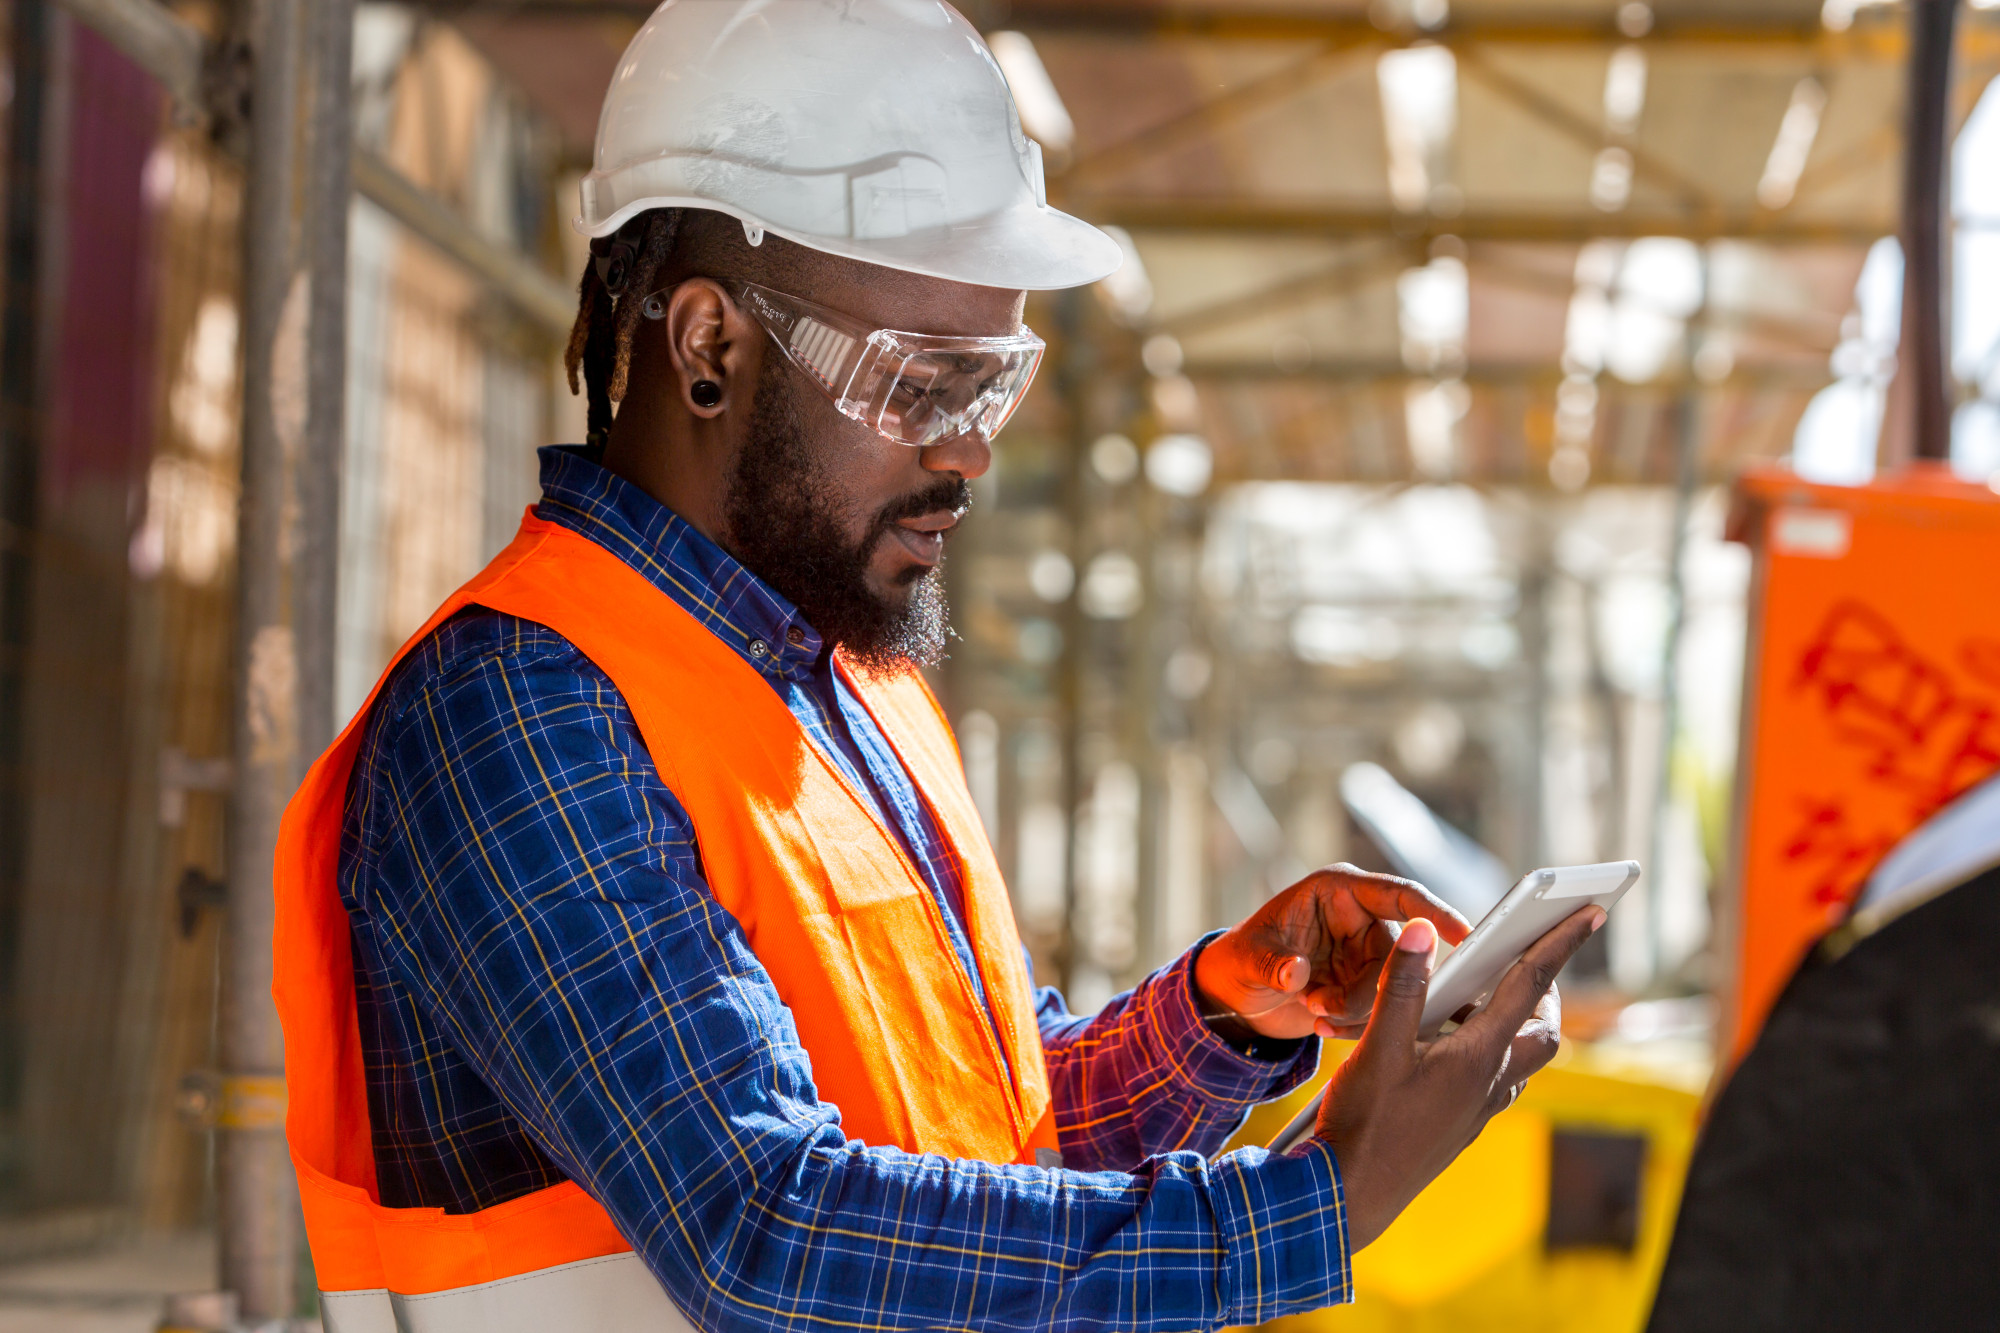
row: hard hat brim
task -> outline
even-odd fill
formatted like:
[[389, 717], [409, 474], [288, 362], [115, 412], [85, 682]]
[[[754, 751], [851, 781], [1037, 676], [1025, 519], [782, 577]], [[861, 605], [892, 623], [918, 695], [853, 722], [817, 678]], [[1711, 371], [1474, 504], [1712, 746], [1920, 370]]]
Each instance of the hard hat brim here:
[[858, 240], [810, 234], [779, 226], [711, 198], [658, 196], [636, 199], [600, 220], [579, 216], [573, 222], [578, 231], [593, 238], [610, 235], [639, 213], [656, 208], [680, 207], [713, 210], [811, 249], [893, 269], [975, 285], [1018, 290], [1057, 290], [1086, 285], [1110, 275], [1123, 264], [1123, 252], [1112, 238], [1088, 222], [1044, 205], [1023, 204], [974, 221], [917, 231], [901, 237]]

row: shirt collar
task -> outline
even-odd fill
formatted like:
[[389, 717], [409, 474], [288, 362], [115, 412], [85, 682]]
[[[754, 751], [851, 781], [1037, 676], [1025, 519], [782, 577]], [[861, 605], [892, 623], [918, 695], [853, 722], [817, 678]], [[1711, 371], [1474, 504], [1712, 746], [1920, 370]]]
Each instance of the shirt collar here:
[[543, 497], [534, 510], [538, 517], [578, 533], [618, 556], [765, 675], [791, 679], [804, 678], [821, 655], [823, 641], [792, 604], [695, 527], [635, 485], [601, 467], [578, 446], [549, 446], [538, 450]]

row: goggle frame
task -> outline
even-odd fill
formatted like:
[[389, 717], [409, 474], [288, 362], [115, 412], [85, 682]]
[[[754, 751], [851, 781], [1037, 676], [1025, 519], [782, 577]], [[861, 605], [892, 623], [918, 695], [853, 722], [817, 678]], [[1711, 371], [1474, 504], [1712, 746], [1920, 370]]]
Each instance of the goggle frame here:
[[[757, 321], [783, 353], [844, 414], [892, 442], [919, 448], [975, 432], [990, 443], [1027, 395], [1047, 344], [1023, 324], [1013, 334], [995, 337], [930, 335], [877, 327], [820, 303], [743, 280], [718, 280], [744, 311]], [[649, 319], [664, 319], [669, 288], [643, 297], [642, 313]], [[967, 396], [958, 381], [983, 371], [991, 373]]]

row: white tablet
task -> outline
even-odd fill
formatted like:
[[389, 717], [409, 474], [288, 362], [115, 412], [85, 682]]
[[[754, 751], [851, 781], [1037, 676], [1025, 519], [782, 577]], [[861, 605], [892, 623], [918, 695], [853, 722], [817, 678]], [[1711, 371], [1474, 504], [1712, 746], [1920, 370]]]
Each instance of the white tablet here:
[[[1540, 869], [1525, 875], [1438, 967], [1430, 983], [1419, 1035], [1427, 1039], [1437, 1034], [1457, 1012], [1470, 1004], [1475, 1012], [1490, 1000], [1493, 990], [1526, 949], [1576, 911], [1593, 904], [1609, 910], [1638, 879], [1641, 868], [1636, 860]], [[1319, 1101], [1314, 1099], [1271, 1141], [1272, 1150], [1284, 1152], [1306, 1139], [1315, 1123]]]

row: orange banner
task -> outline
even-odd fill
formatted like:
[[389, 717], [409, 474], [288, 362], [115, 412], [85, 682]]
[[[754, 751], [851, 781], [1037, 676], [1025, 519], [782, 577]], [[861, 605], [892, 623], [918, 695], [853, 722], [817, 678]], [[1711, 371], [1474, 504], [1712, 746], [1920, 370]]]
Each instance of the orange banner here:
[[1738, 762], [1735, 895], [1723, 946], [1735, 968], [1723, 1015], [1724, 1048], [1731, 1064], [1750, 1046], [1770, 1007], [1811, 945], [1837, 923], [1877, 861], [1927, 816], [2000, 766], [2000, 495], [1932, 465], [1915, 467], [1862, 487], [1813, 486], [1775, 468], [1748, 474], [1738, 484], [1729, 535], [1752, 546], [1754, 561], [1742, 750]]

